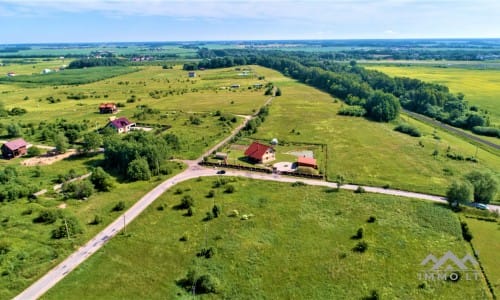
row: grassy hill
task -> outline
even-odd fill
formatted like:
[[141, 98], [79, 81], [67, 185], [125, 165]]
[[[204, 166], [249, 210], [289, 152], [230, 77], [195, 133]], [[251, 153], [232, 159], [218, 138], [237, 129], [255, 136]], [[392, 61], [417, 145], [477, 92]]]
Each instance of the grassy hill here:
[[[205, 298], [334, 299], [358, 299], [369, 296], [375, 290], [381, 298], [441, 299], [462, 298], [473, 299], [488, 298], [484, 282], [462, 280], [456, 283], [444, 281], [423, 281], [418, 279], [418, 273], [426, 270], [419, 264], [430, 252], [439, 257], [449, 250], [461, 257], [471, 251], [462, 239], [458, 218], [445, 207], [421, 201], [379, 195], [357, 194], [350, 192], [332, 192], [319, 187], [304, 187], [287, 184], [236, 179], [225, 183], [235, 187], [235, 193], [224, 193], [225, 187], [214, 188], [214, 178], [204, 178], [183, 183], [168, 191], [127, 228], [127, 236], [118, 236], [45, 295], [42, 299], [97, 299], [105, 295], [107, 299], [135, 298], [162, 299], [188, 299], [192, 289], [185, 290], [177, 284], [191, 269], [200, 274], [210, 274], [217, 284], [218, 293]], [[193, 196], [195, 213], [192, 217], [184, 216], [185, 210], [174, 209], [185, 195]], [[222, 215], [209, 221], [202, 221], [215, 202], [222, 209]], [[201, 248], [211, 248], [216, 252], [211, 258], [196, 257]], [[366, 241], [369, 247], [363, 254], [352, 251], [359, 241]], [[364, 228], [363, 238], [358, 240], [353, 238], [359, 228]], [[205, 197], [211, 189], [215, 191], [215, 198]], [[238, 217], [229, 217], [235, 209], [239, 212]], [[252, 216], [247, 220], [242, 220], [243, 213]], [[367, 223], [370, 216], [375, 217], [375, 222]]]

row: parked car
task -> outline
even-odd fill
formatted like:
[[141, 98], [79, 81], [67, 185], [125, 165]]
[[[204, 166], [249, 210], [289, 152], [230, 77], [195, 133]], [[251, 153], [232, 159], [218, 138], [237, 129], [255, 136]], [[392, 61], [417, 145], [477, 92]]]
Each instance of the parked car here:
[[486, 204], [475, 202], [473, 202], [469, 205], [472, 207], [473, 207], [484, 210], [488, 210], [488, 206]]
[[220, 170], [215, 173], [217, 174], [224, 174], [227, 172], [224, 170]]

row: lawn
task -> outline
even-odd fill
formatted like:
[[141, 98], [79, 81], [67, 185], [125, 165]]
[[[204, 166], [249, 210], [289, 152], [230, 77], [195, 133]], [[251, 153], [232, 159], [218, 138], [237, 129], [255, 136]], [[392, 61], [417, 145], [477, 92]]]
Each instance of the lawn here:
[[[89, 167], [102, 161], [102, 155], [96, 157], [84, 159], [83, 158], [64, 160], [49, 166], [40, 166], [41, 177], [35, 177], [31, 175], [35, 167], [18, 167], [19, 175], [39, 184], [40, 188], [46, 188], [50, 191], [45, 195], [35, 200], [21, 199], [8, 202], [0, 202], [0, 224], [2, 233], [0, 237], [0, 245], [6, 245], [9, 250], [6, 254], [0, 251], [0, 299], [8, 299], [14, 296], [65, 258], [78, 247], [95, 235], [118, 216], [120, 212], [112, 212], [113, 207], [120, 201], [124, 201], [127, 208], [139, 199], [149, 190], [160, 183], [166, 176], [154, 178], [150, 181], [132, 182], [121, 182], [114, 180], [115, 188], [110, 192], [96, 192], [86, 200], [66, 200], [51, 191], [54, 183], [50, 181], [55, 178], [57, 174], [66, 174], [69, 169], [73, 169], [79, 174], [87, 173]], [[51, 239], [51, 231], [61, 224], [59, 220], [51, 224], [34, 223], [34, 219], [45, 209], [57, 210], [67, 218], [76, 217], [83, 229], [83, 233], [75, 236], [71, 240], [63, 239]], [[171, 162], [172, 176], [180, 171], [178, 162]], [[97, 214], [101, 219], [101, 223], [96, 225], [90, 225]], [[65, 208], [60, 207], [65, 204]]]
[[[276, 299], [359, 299], [368, 296], [375, 290], [382, 299], [402, 298], [407, 299], [484, 299], [488, 297], [485, 282], [461, 280], [455, 283], [443, 281], [421, 281], [416, 274], [424, 270], [420, 263], [430, 253], [440, 256], [449, 250], [461, 257], [470, 251], [466, 243], [462, 240], [458, 218], [445, 207], [421, 201], [371, 194], [354, 194], [350, 192], [331, 192], [319, 187], [293, 187], [289, 184], [235, 179], [225, 183], [235, 186], [234, 194], [223, 193], [224, 187], [214, 188], [214, 177], [182, 183], [168, 191], [127, 227], [127, 236], [119, 235], [49, 291], [42, 299], [101, 299], [104, 294], [107, 299], [137, 298], [158, 299], [186, 299], [191, 297], [191, 289], [185, 290], [177, 284], [191, 269], [200, 274], [210, 274], [218, 283], [218, 295], [206, 295], [208, 299], [220, 298], [229, 299], [263, 298]], [[194, 198], [194, 216], [184, 216], [185, 210], [174, 209], [187, 194]], [[365, 253], [356, 253], [352, 249], [359, 241], [352, 238], [360, 226], [364, 228], [363, 240], [369, 244]], [[222, 215], [209, 221], [202, 221], [214, 202], [221, 207]], [[196, 257], [201, 248], [215, 248], [212, 258]], [[215, 198], [205, 198], [211, 188], [215, 191]], [[239, 217], [228, 217], [235, 209], [239, 212]], [[367, 223], [369, 216], [375, 217], [375, 222]], [[240, 218], [245, 214], [251, 216], [247, 221]]]
[[[252, 138], [269, 141], [274, 138], [291, 142], [314, 143], [327, 143], [327, 158], [328, 164], [326, 172], [329, 180], [333, 180], [341, 174], [348, 182], [380, 186], [444, 195], [447, 187], [452, 180], [459, 178], [474, 169], [492, 171], [500, 180], [500, 156], [481, 149], [477, 149], [478, 163], [452, 160], [446, 157], [447, 150], [467, 156], [474, 156], [477, 147], [441, 130], [404, 116], [402, 118], [418, 127], [424, 136], [419, 138], [411, 137], [393, 130], [397, 123], [378, 123], [362, 118], [349, 117], [336, 115], [343, 102], [334, 99], [328, 94], [288, 78], [282, 77], [278, 84], [283, 92], [282, 96], [275, 98], [270, 107], [269, 115]], [[437, 148], [439, 155], [435, 157], [432, 154]]]
[[476, 105], [483, 109], [488, 110], [492, 124], [500, 127], [500, 70], [497, 69], [493, 70], [458, 68], [447, 68], [419, 65], [411, 65], [405, 64], [400, 66], [370, 65], [366, 68], [372, 68], [380, 71], [392, 76], [402, 76], [419, 79], [428, 82], [443, 84], [449, 87], [451, 92], [455, 93], [462, 92], [470, 105]]
[[499, 258], [500, 248], [500, 222], [489, 222], [471, 218], [465, 219], [473, 235], [472, 243], [475, 249], [479, 253], [479, 258], [491, 282], [497, 296], [500, 294], [500, 262]]

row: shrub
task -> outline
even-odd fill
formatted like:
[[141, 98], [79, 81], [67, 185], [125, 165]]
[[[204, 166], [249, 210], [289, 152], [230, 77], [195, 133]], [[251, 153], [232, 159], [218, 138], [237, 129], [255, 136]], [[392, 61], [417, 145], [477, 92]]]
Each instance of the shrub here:
[[500, 138], [500, 129], [498, 128], [492, 127], [478, 126], [474, 126], [472, 129], [473, 132], [479, 135], [483, 135], [487, 136], [498, 137]]
[[214, 217], [213, 213], [211, 212], [206, 212], [206, 215], [204, 219], [202, 220], [207, 221], [209, 221], [213, 219]]
[[190, 195], [186, 195], [182, 197], [180, 207], [182, 209], [188, 209], [193, 206], [194, 206], [194, 200]]
[[467, 223], [463, 222], [461, 222], [462, 235], [464, 240], [468, 242], [470, 242], [472, 240], [473, 236], [468, 227]]
[[110, 191], [113, 187], [114, 186], [110, 175], [106, 172], [100, 167], [96, 167], [93, 171], [90, 177], [90, 180], [94, 186], [98, 191]]
[[313, 175], [317, 175], [319, 174], [318, 170], [315, 169], [310, 167], [300, 166], [299, 166], [296, 171], [296, 173], [300, 174]]
[[215, 205], [214, 205], [212, 209], [212, 213], [215, 218], [216, 218], [220, 215], [221, 211], [219, 206]]
[[421, 137], [421, 134], [419, 130], [415, 127], [411, 125], [406, 123], [403, 123], [394, 128], [395, 131], [399, 131], [399, 132], [407, 134], [414, 137]]
[[120, 201], [113, 207], [113, 211], [119, 212], [117, 211], [123, 211], [125, 209], [125, 205], [124, 201]]
[[355, 252], [363, 253], [364, 252], [368, 249], [368, 245], [367, 242], [363, 241], [361, 241], [356, 244], [356, 245], [352, 250]]
[[239, 212], [238, 210], [234, 210], [230, 213], [232, 214], [229, 214], [229, 217], [237, 217], [239, 216]]
[[195, 272], [197, 271], [190, 269], [187, 274], [186, 277], [178, 281], [177, 284], [185, 289], [190, 292], [194, 286], [195, 293], [199, 294], [214, 293], [219, 293], [221, 290], [221, 286], [219, 280], [213, 276], [209, 274], [205, 274], [200, 276]]
[[151, 177], [151, 173], [147, 160], [143, 158], [139, 158], [132, 161], [131, 161], [127, 169], [127, 175], [129, 179], [133, 181], [142, 180], [149, 180]]
[[78, 234], [83, 232], [83, 230], [78, 220], [74, 217], [67, 217], [69, 218], [65, 218], [61, 225], [52, 231], [51, 237], [54, 239], [59, 239], [64, 238], [69, 236], [70, 237], [73, 235]]
[[177, 188], [174, 193], [174, 194], [178, 195], [183, 193], [182, 189], [178, 188]]
[[352, 238], [355, 239], [361, 239], [363, 238], [363, 234], [364, 232], [363, 228], [359, 228], [356, 233]]
[[370, 216], [367, 221], [369, 223], [374, 223], [376, 221], [376, 217], [372, 216]]
[[342, 106], [338, 112], [339, 115], [349, 116], [360, 117], [364, 116], [366, 114], [366, 110], [363, 107], [355, 105], [353, 106]]
[[301, 181], [298, 181], [294, 182], [290, 185], [293, 187], [295, 187], [306, 186], [307, 184]]
[[82, 180], [80, 181], [75, 181], [63, 184], [62, 191], [69, 196], [75, 199], [84, 199], [89, 197], [95, 191], [91, 182], [87, 180]]
[[213, 257], [215, 254], [215, 250], [211, 247], [209, 248], [202, 248], [197, 254], [198, 257], [204, 257], [208, 259], [209, 258]]
[[179, 239], [179, 241], [181, 241], [185, 242], [189, 240], [189, 234], [187, 233], [183, 234]]
[[215, 191], [214, 190], [210, 190], [207, 195], [206, 197], [209, 198], [213, 198], [215, 195]]
[[60, 212], [56, 210], [51, 209], [47, 209], [42, 211], [41, 211], [38, 217], [37, 217], [33, 220], [35, 223], [39, 223], [50, 224], [54, 223], [60, 215]]
[[227, 185], [225, 191], [223, 192], [228, 193], [234, 193], [235, 189], [236, 188], [232, 185]]
[[33, 146], [29, 148], [28, 147], [27, 153], [28, 157], [35, 157], [41, 155], [42, 152], [41, 152], [40, 148], [36, 147], [37, 146]]
[[0, 255], [3, 255], [8, 253], [11, 249], [11, 245], [6, 241], [0, 241]]
[[185, 215], [190, 217], [194, 215], [194, 209], [193, 207], [189, 207], [187, 210], [187, 211]]
[[102, 217], [98, 216], [100, 215], [95, 215], [93, 220], [88, 224], [93, 225], [97, 225], [101, 223], [102, 223]]

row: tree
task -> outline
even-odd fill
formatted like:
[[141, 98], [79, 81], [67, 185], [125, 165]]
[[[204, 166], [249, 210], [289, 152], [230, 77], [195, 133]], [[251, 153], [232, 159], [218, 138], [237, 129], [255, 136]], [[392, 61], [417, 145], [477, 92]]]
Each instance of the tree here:
[[18, 137], [22, 135], [22, 130], [20, 126], [19, 125], [15, 123], [12, 123], [7, 126], [7, 132], [9, 137]]
[[110, 175], [106, 172], [100, 167], [96, 167], [92, 172], [91, 177], [90, 175], [90, 180], [94, 186], [98, 191], [110, 191], [113, 187], [113, 183]]
[[29, 148], [28, 147], [27, 154], [30, 157], [35, 157], [40, 155], [41, 153], [41, 152], [40, 148], [36, 147], [37, 146], [33, 146]]
[[129, 179], [133, 181], [142, 180], [149, 180], [151, 177], [151, 172], [149, 168], [148, 163], [145, 158], [138, 158], [132, 161], [131, 161], [127, 169], [127, 175]]
[[91, 182], [87, 180], [81, 180], [79, 181], [75, 181], [63, 184], [62, 191], [67, 194], [71, 197], [77, 199], [83, 199], [87, 198], [94, 192], [94, 188]]
[[58, 133], [54, 135], [52, 139], [55, 147], [58, 152], [61, 153], [65, 153], [67, 150], [69, 146], [67, 137], [62, 133]]
[[82, 150], [85, 152], [91, 152], [97, 149], [102, 145], [103, 141], [101, 135], [95, 132], [91, 132], [86, 134], [83, 136], [83, 143]]
[[366, 103], [365, 108], [369, 117], [377, 121], [387, 122], [395, 119], [399, 115], [400, 107], [399, 100], [391, 94], [385, 93], [381, 91], [375, 91], [368, 99]]
[[473, 171], [469, 173], [464, 177], [473, 185], [473, 191], [474, 201], [487, 204], [493, 200], [497, 192], [498, 187], [498, 183], [495, 179], [491, 173], [485, 172]]
[[456, 207], [460, 204], [465, 204], [469, 202], [472, 197], [472, 186], [468, 182], [462, 181], [454, 181], [449, 187], [446, 194], [447, 200], [452, 207]]

